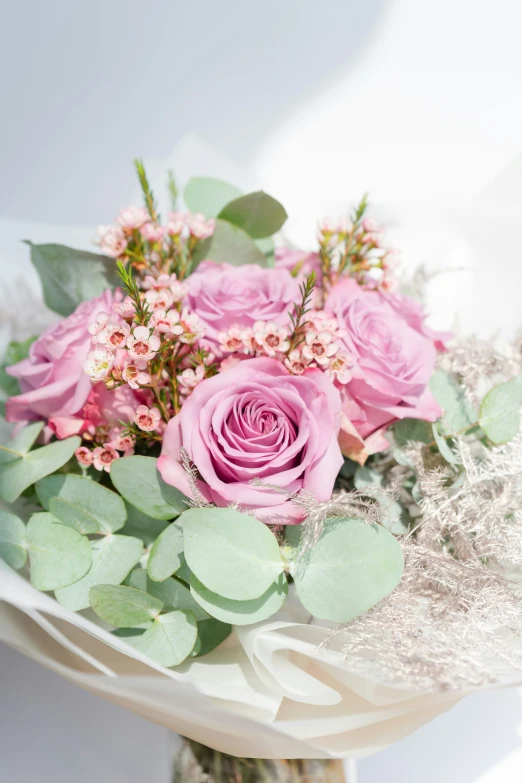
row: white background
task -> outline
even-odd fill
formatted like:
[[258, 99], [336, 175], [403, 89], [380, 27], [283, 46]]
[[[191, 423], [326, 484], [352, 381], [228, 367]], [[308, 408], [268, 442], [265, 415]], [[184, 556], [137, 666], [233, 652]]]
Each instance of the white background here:
[[[241, 0], [149, 0], [46, 0], [2, 1], [0, 192], [0, 264], [4, 293], [0, 323], [17, 310], [21, 318], [32, 319], [32, 309], [17, 281], [21, 275], [35, 285], [20, 238], [63, 242], [88, 248], [96, 223], [108, 223], [136, 190], [130, 160], [140, 154], [159, 183], [167, 162], [174, 162], [180, 182], [192, 174], [222, 176], [246, 188], [260, 185], [282, 200], [291, 215], [286, 235], [294, 241], [312, 242], [314, 219], [326, 212], [345, 212], [365, 189], [403, 254], [406, 269], [421, 263], [451, 271], [435, 279], [428, 295], [434, 324], [449, 326], [456, 318], [463, 329], [510, 334], [521, 320], [522, 284], [522, 145], [521, 46], [522, 6], [515, 0], [364, 0], [264, 0], [263, 4]], [[0, 660], [0, 780], [12, 783], [111, 783], [167, 783], [174, 739], [166, 731], [76, 688], [3, 647]], [[522, 777], [522, 700], [517, 690], [475, 695], [394, 747], [358, 764], [359, 783], [400, 780], [404, 783], [518, 783]]]

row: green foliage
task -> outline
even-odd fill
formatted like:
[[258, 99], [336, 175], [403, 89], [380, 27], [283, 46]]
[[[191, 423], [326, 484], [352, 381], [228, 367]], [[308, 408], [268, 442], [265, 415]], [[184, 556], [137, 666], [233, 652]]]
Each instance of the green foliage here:
[[260, 597], [267, 591], [284, 569], [284, 564], [274, 535], [264, 524], [250, 516], [229, 508], [204, 508], [186, 510], [178, 520], [182, 526], [185, 545], [185, 558], [193, 574], [210, 590], [223, 597], [243, 601]]
[[214, 618], [210, 618], [206, 620], [198, 621], [198, 635], [191, 657], [201, 657], [207, 654], [216, 648], [230, 635], [232, 628], [230, 624], [221, 622]]
[[124, 526], [126, 518], [126, 510], [122, 498], [116, 493], [89, 479], [73, 474], [55, 474], [40, 480], [36, 485], [36, 493], [43, 507], [50, 510], [62, 523], [74, 528], [83, 534], [104, 533], [115, 532]]
[[90, 545], [87, 539], [71, 528], [61, 524], [48, 512], [32, 514], [27, 526], [27, 543], [30, 561], [30, 576], [32, 585], [36, 588], [43, 591], [55, 590], [73, 583], [82, 578], [90, 568], [92, 559]]
[[190, 586], [191, 593], [202, 608], [215, 618], [223, 622], [238, 625], [252, 624], [266, 619], [276, 613], [282, 606], [287, 596], [288, 590], [288, 585], [285, 575], [281, 573], [275, 582], [260, 596], [254, 599], [246, 600], [237, 600], [226, 598], [209, 590], [192, 574]]
[[179, 515], [186, 507], [184, 496], [177, 489], [166, 484], [157, 470], [157, 460], [151, 457], [141, 456], [131, 456], [120, 459], [112, 463], [110, 476], [113, 484], [123, 498], [144, 514], [156, 519], [169, 520]]
[[147, 568], [149, 577], [154, 581], [161, 582], [171, 576], [181, 567], [183, 560], [183, 532], [181, 526], [176, 523], [171, 523], [158, 537], [153, 545], [149, 556]]
[[25, 564], [27, 557], [27, 544], [25, 524], [16, 516], [0, 508], [0, 557], [14, 569], [21, 569]]
[[125, 524], [121, 531], [122, 534], [135, 537], [141, 539], [146, 548], [151, 546], [162, 532], [169, 524], [167, 520], [159, 520], [151, 517], [141, 512], [129, 503], [125, 502], [127, 517]]
[[430, 443], [433, 439], [430, 423], [416, 419], [411, 419], [408, 418], [397, 421], [393, 426], [393, 430], [396, 442], [401, 447], [410, 442], [415, 442]]
[[444, 436], [439, 433], [439, 423], [432, 423], [432, 434], [440, 454], [448, 463], [455, 466], [459, 463], [458, 459]]
[[237, 198], [225, 205], [219, 214], [219, 218], [240, 228], [253, 238], [258, 239], [271, 236], [281, 228], [288, 216], [282, 205], [276, 200], [262, 191], [258, 191]]
[[477, 420], [477, 415], [465, 394], [464, 390], [456, 381], [443, 371], [436, 371], [430, 380], [430, 389], [443, 411], [441, 426], [441, 435], [448, 435], [460, 432], [473, 425]]
[[159, 615], [163, 607], [163, 603], [157, 599], [143, 592], [127, 586], [117, 586], [105, 584], [99, 584], [90, 589], [90, 604], [98, 616], [107, 623], [115, 627], [126, 628], [140, 625], [148, 621], [156, 619]]
[[13, 502], [19, 497], [21, 493], [34, 483], [59, 469], [71, 458], [81, 442], [80, 438], [76, 436], [52, 443], [34, 450], [29, 450], [42, 429], [43, 423], [36, 423], [26, 427], [13, 439], [5, 446], [0, 446], [0, 497], [7, 502]]
[[219, 179], [204, 177], [192, 177], [185, 186], [184, 195], [184, 201], [189, 210], [194, 213], [201, 213], [207, 218], [215, 218], [228, 203], [242, 195], [241, 191], [234, 186]]
[[400, 580], [403, 569], [403, 556], [401, 547], [391, 533], [381, 526], [370, 525], [359, 519], [349, 518], [333, 518], [326, 521], [324, 532], [315, 546], [303, 552], [291, 569], [299, 597], [306, 609], [319, 619], [345, 623], [368, 610], [393, 590]]
[[520, 424], [520, 407], [522, 403], [522, 374], [511, 380], [498, 385], [488, 392], [481, 403], [478, 423], [489, 439], [495, 444], [500, 444], [508, 442], [517, 434]]
[[72, 610], [77, 611], [88, 608], [90, 604], [89, 597], [91, 588], [99, 584], [120, 585], [139, 560], [143, 551], [142, 540], [128, 536], [111, 534], [91, 542], [92, 554], [92, 565], [88, 572], [80, 579], [73, 584], [56, 590], [55, 594], [58, 601], [63, 605]]
[[64, 316], [68, 316], [83, 302], [99, 295], [108, 288], [114, 288], [118, 283], [115, 260], [105, 256], [78, 250], [55, 244], [36, 245], [28, 242], [31, 248], [31, 261], [38, 273], [42, 283], [44, 302], [51, 310]]
[[134, 647], [144, 654], [150, 657], [162, 666], [169, 667], [178, 665], [189, 656], [193, 649], [197, 638], [197, 623], [191, 612], [173, 611], [168, 613], [157, 616], [151, 626], [141, 635], [132, 638], [132, 643]]
[[252, 238], [242, 229], [224, 220], [217, 219], [214, 234], [208, 239], [198, 243], [194, 251], [193, 258], [194, 268], [201, 261], [207, 258], [211, 259], [217, 263], [227, 263], [237, 266], [247, 264], [257, 264], [261, 266], [267, 266], [267, 260], [265, 255]]
[[125, 581], [126, 585], [145, 592], [161, 601], [165, 612], [169, 612], [174, 610], [191, 611], [197, 620], [203, 620], [208, 618], [208, 614], [204, 611], [194, 599], [190, 592], [189, 588], [177, 579], [172, 578], [168, 578], [159, 583], [153, 581], [149, 578], [145, 569], [141, 568], [136, 568], [129, 575]]
[[143, 163], [140, 159], [135, 159], [134, 164], [142, 190], [145, 205], [153, 222], [158, 222], [159, 218], [155, 201], [146, 173]]
[[[37, 339], [36, 336], [31, 336], [24, 341], [18, 342], [10, 342], [7, 347], [2, 364], [0, 366], [0, 388], [8, 397], [17, 395], [21, 392], [16, 378], [8, 375], [5, 368], [13, 365], [27, 358], [31, 344]], [[5, 410], [2, 415], [5, 415]]]

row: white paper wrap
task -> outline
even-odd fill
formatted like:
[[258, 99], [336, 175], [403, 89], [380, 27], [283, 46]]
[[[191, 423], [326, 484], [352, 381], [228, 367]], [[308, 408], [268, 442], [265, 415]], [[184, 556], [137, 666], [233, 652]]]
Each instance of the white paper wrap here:
[[355, 758], [373, 754], [450, 708], [463, 694], [431, 694], [410, 692], [386, 686], [351, 673], [342, 653], [334, 647], [320, 651], [319, 646], [329, 629], [308, 623], [309, 618], [297, 601], [291, 601], [272, 621], [236, 629], [221, 647], [201, 659], [194, 659], [173, 670], [158, 665], [83, 615], [63, 608], [54, 598], [38, 591], [0, 560], [0, 640], [87, 690], [100, 695], [152, 721], [223, 752], [244, 757], [279, 758]]

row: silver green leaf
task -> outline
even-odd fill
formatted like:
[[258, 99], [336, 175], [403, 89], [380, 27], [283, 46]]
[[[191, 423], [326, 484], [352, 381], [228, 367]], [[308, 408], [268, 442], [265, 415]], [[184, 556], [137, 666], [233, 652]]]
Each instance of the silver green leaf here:
[[34, 513], [29, 520], [26, 533], [30, 562], [30, 574], [31, 584], [36, 588], [43, 591], [55, 590], [73, 583], [82, 578], [89, 569], [92, 561], [91, 549], [89, 541], [75, 530], [60, 523], [49, 512]]
[[208, 589], [226, 598], [244, 600], [258, 598], [266, 592], [285, 568], [275, 537], [268, 527], [253, 517], [229, 508], [197, 508], [184, 511], [179, 521], [183, 528], [185, 555], [189, 568]]
[[239, 227], [255, 240], [271, 236], [281, 228], [288, 216], [283, 206], [275, 199], [262, 191], [258, 191], [237, 198], [227, 204], [218, 215], [220, 219]]
[[301, 603], [317, 618], [335, 622], [344, 623], [365, 612], [389, 594], [400, 581], [404, 565], [402, 548], [392, 534], [382, 526], [369, 524], [359, 519], [351, 518], [333, 518], [326, 521], [323, 534], [314, 547], [307, 550], [293, 563], [291, 571]]
[[162, 532], [156, 540], [151, 549], [147, 565], [148, 574], [151, 579], [157, 582], [161, 582], [171, 576], [181, 567], [183, 560], [183, 531], [180, 524], [173, 522]]
[[48, 508], [62, 523], [74, 528], [84, 534], [92, 534], [98, 532], [108, 533], [118, 531], [126, 522], [126, 510], [123, 500], [118, 494], [91, 480], [74, 474], [57, 474], [46, 477], [38, 482], [36, 486], [36, 492], [44, 508]]
[[431, 427], [429, 423], [421, 420], [407, 418], [397, 421], [393, 426], [393, 431], [396, 441], [399, 446], [404, 446], [410, 442], [415, 442], [430, 443], [432, 439]]
[[100, 295], [108, 288], [114, 288], [119, 282], [116, 265], [114, 259], [56, 244], [46, 244], [36, 245], [28, 242], [31, 248], [31, 261], [38, 273], [42, 283], [44, 302], [51, 310], [64, 316], [68, 316], [83, 302]]
[[498, 385], [488, 392], [481, 403], [479, 417], [479, 425], [491, 441], [495, 444], [502, 444], [508, 442], [517, 434], [520, 424], [520, 409], [522, 402], [522, 374], [509, 381]]
[[232, 631], [232, 625], [228, 623], [224, 623], [214, 618], [198, 621], [198, 637], [190, 657], [201, 657], [207, 654], [216, 648], [229, 636]]
[[155, 582], [149, 578], [145, 569], [141, 568], [136, 568], [129, 575], [125, 581], [126, 585], [145, 592], [161, 601], [164, 605], [164, 612], [176, 610], [191, 611], [194, 615], [197, 621], [208, 618], [208, 615], [196, 601], [191, 594], [189, 588], [177, 579], [169, 578], [161, 582]]
[[256, 623], [266, 619], [276, 613], [281, 607], [286, 599], [288, 591], [288, 584], [284, 574], [280, 574], [276, 581], [269, 587], [267, 591], [257, 598], [249, 600], [235, 600], [226, 598], [209, 590], [193, 575], [191, 579], [190, 590], [195, 599], [208, 614], [222, 622], [237, 625], [244, 625]]
[[23, 567], [27, 558], [27, 550], [26, 529], [24, 523], [15, 515], [0, 508], [0, 556], [8, 565], [17, 570]]
[[62, 605], [74, 611], [78, 611], [88, 608], [90, 604], [89, 597], [91, 588], [96, 585], [101, 584], [120, 585], [139, 560], [143, 551], [143, 546], [141, 540], [127, 536], [110, 534], [91, 542], [92, 554], [92, 565], [88, 572], [80, 579], [73, 584], [55, 591], [56, 598]]
[[125, 535], [132, 536], [141, 539], [146, 547], [150, 547], [161, 533], [170, 523], [166, 520], [158, 520], [147, 515], [137, 509], [129, 503], [125, 502], [127, 515], [127, 519], [124, 526], [120, 532]]
[[432, 426], [433, 439], [434, 439], [440, 454], [448, 463], [454, 466], [460, 463], [457, 457], [444, 436], [439, 431], [439, 426], [436, 421]]
[[186, 507], [185, 498], [177, 489], [165, 483], [157, 469], [157, 459], [145, 456], [132, 456], [122, 458], [112, 463], [110, 476], [113, 484], [123, 498], [143, 513], [156, 519], [169, 520], [179, 515]]
[[201, 213], [208, 218], [213, 218], [217, 216], [226, 204], [242, 195], [241, 191], [234, 186], [219, 179], [207, 177], [193, 177], [189, 179], [184, 191], [184, 201], [189, 210], [194, 213]]
[[477, 415], [467, 397], [463, 388], [445, 372], [439, 370], [434, 373], [430, 381], [430, 389], [443, 411], [441, 422], [441, 434], [448, 435], [457, 433], [473, 425], [477, 420]]
[[193, 649], [197, 638], [197, 623], [191, 612], [173, 611], [157, 617], [150, 627], [143, 634], [132, 639], [132, 643], [135, 648], [161, 665], [167, 667], [179, 665], [189, 656]]
[[157, 599], [143, 592], [130, 587], [99, 584], [90, 588], [90, 604], [98, 616], [107, 623], [115, 627], [125, 628], [140, 625], [148, 621], [156, 619], [163, 607], [163, 603]]
[[235, 266], [247, 264], [257, 264], [261, 266], [267, 266], [267, 259], [264, 253], [256, 244], [252, 237], [241, 228], [226, 221], [218, 219], [212, 237], [197, 244], [193, 256], [194, 267], [204, 259], [210, 259], [217, 263], [228, 263]]

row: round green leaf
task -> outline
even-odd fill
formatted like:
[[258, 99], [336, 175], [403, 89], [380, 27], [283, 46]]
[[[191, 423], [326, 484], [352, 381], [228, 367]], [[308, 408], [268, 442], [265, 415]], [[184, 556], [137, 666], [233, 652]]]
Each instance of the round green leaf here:
[[474, 424], [477, 420], [477, 416], [462, 387], [451, 377], [443, 371], [439, 370], [433, 374], [429, 385], [432, 392], [443, 411], [441, 423], [441, 434], [448, 435], [456, 433]]
[[257, 264], [261, 266], [267, 266], [267, 260], [265, 255], [250, 236], [241, 228], [223, 220], [218, 219], [212, 237], [202, 242], [198, 243], [193, 254], [193, 261], [194, 265], [205, 259], [210, 259], [217, 263], [227, 263], [237, 266], [247, 264]]
[[161, 582], [155, 582], [149, 578], [145, 569], [141, 568], [135, 568], [125, 581], [127, 585], [147, 593], [161, 601], [165, 612], [176, 610], [191, 611], [194, 615], [197, 621], [208, 618], [208, 615], [196, 601], [191, 594], [189, 588], [176, 579], [172, 578], [168, 578]]
[[430, 443], [432, 439], [431, 425], [427, 422], [415, 419], [406, 418], [396, 422], [393, 427], [393, 431], [396, 441], [399, 446], [404, 446], [410, 442]]
[[262, 191], [257, 191], [237, 198], [226, 205], [219, 214], [219, 218], [241, 228], [250, 236], [255, 239], [269, 237], [280, 229], [288, 217], [286, 211], [278, 201]]
[[253, 517], [229, 508], [199, 508], [185, 511], [179, 520], [183, 528], [186, 561], [190, 569], [208, 589], [224, 597], [239, 600], [246, 600], [257, 598], [267, 591], [277, 577], [285, 569], [276, 539], [268, 527]]
[[522, 374], [511, 380], [498, 385], [489, 391], [484, 398], [480, 407], [479, 424], [490, 440], [496, 444], [506, 443], [517, 434], [520, 424], [520, 409], [522, 402]]
[[100, 531], [106, 533], [115, 532], [124, 526], [126, 518], [126, 510], [123, 500], [118, 494], [91, 480], [74, 474], [55, 474], [39, 481], [36, 486], [36, 492], [44, 508], [48, 508], [60, 521], [84, 534], [91, 534]]
[[138, 538], [142, 540], [145, 547], [149, 548], [168, 525], [168, 521], [155, 519], [143, 513], [130, 504], [126, 502], [127, 519], [124, 526], [120, 531], [122, 534]]
[[23, 567], [27, 558], [27, 546], [25, 525], [18, 517], [0, 508], [0, 556], [8, 565], [17, 570]]
[[201, 657], [207, 654], [216, 648], [230, 635], [232, 628], [230, 624], [221, 622], [214, 618], [198, 621], [198, 637], [196, 643], [190, 657]]
[[348, 518], [328, 519], [323, 534], [315, 546], [303, 553], [293, 565], [292, 570], [299, 598], [305, 607], [317, 618], [341, 623], [345, 623], [368, 610], [393, 590], [400, 580], [404, 566], [402, 549], [392, 534], [382, 526], [368, 524], [358, 519]]
[[100, 584], [118, 585], [122, 582], [139, 560], [143, 551], [142, 541], [133, 537], [111, 534], [91, 542], [92, 554], [92, 564], [90, 570], [80, 579], [73, 584], [55, 591], [56, 598], [64, 606], [74, 611], [78, 611], [89, 607], [90, 603], [89, 596], [91, 587]]
[[197, 623], [191, 612], [174, 611], [169, 613], [158, 616], [150, 627], [141, 635], [134, 638], [132, 642], [134, 647], [144, 654], [149, 656], [162, 666], [169, 667], [178, 665], [189, 656], [193, 649], [197, 638]]
[[30, 574], [31, 584], [36, 588], [43, 591], [55, 590], [71, 584], [81, 578], [89, 570], [92, 561], [91, 548], [88, 540], [70, 527], [60, 524], [52, 514], [44, 512], [35, 514], [30, 519], [27, 526], [27, 539], [30, 562]]
[[179, 515], [186, 507], [185, 498], [177, 489], [165, 483], [156, 468], [157, 459], [144, 456], [131, 456], [122, 458], [112, 463], [110, 476], [113, 484], [120, 494], [131, 504], [143, 513], [156, 519], [169, 520]]
[[[65, 464], [71, 458], [81, 442], [80, 437], [74, 436], [25, 453], [13, 454], [9, 451], [12, 447], [12, 443], [5, 447], [0, 447], [2, 454], [0, 476], [0, 497], [7, 502], [14, 502], [25, 489], [45, 476], [53, 473]], [[3, 460], [7, 454], [8, 461]]]
[[141, 591], [129, 587], [101, 584], [91, 587], [89, 597], [91, 606], [101, 619], [114, 627], [130, 627], [139, 625], [157, 617], [163, 608], [163, 603], [157, 599]]
[[222, 622], [238, 625], [247, 625], [262, 621], [276, 613], [281, 607], [286, 599], [288, 591], [288, 584], [284, 574], [280, 574], [278, 578], [263, 595], [255, 599], [247, 600], [234, 600], [225, 598], [210, 591], [193, 575], [191, 579], [191, 592], [195, 599], [208, 614]]
[[181, 567], [183, 559], [183, 532], [180, 524], [173, 522], [162, 532], [155, 542], [151, 549], [147, 565], [148, 574], [151, 579], [157, 582], [161, 582], [169, 577]]
[[241, 191], [231, 184], [215, 178], [203, 177], [193, 177], [189, 179], [184, 191], [184, 201], [189, 210], [194, 213], [201, 213], [208, 218], [212, 218], [216, 217], [226, 204], [242, 195]]

